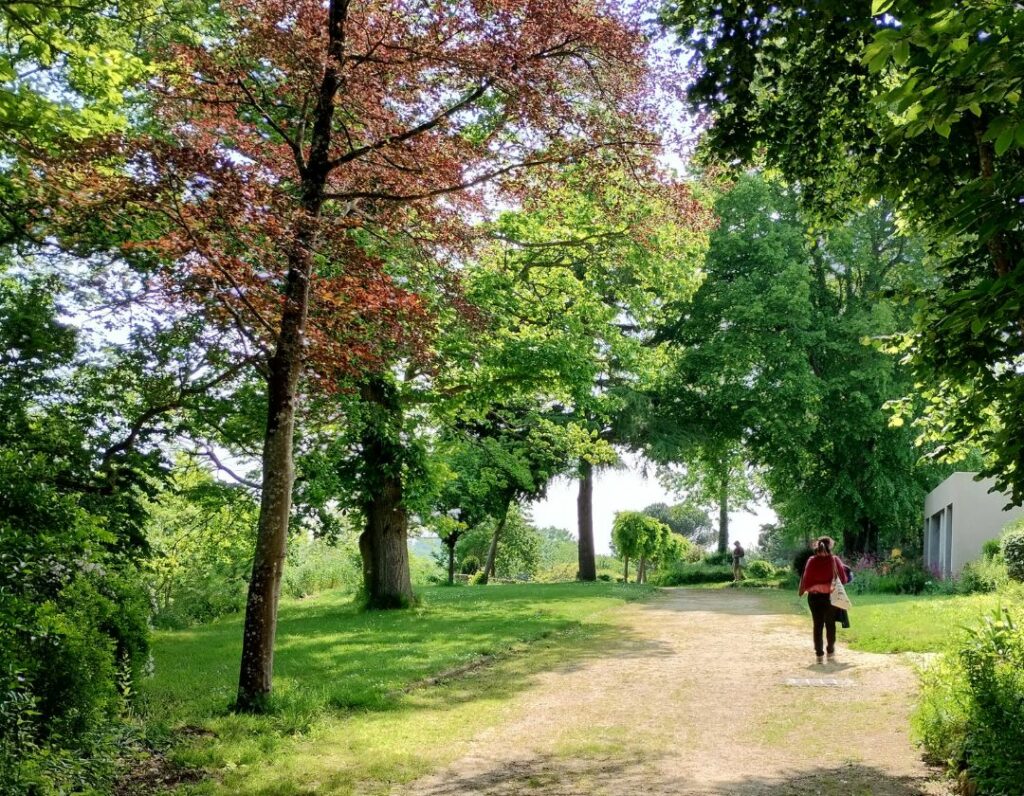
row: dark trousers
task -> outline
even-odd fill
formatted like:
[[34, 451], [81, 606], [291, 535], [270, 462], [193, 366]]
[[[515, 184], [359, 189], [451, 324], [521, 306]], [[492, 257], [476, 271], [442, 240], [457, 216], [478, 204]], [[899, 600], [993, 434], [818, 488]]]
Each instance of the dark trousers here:
[[830, 655], [835, 651], [836, 629], [836, 609], [832, 606], [829, 593], [808, 593], [808, 603], [813, 619], [813, 637], [816, 656], [821, 656], [825, 654], [826, 649], [823, 645], [823, 629], [827, 638], [827, 651]]

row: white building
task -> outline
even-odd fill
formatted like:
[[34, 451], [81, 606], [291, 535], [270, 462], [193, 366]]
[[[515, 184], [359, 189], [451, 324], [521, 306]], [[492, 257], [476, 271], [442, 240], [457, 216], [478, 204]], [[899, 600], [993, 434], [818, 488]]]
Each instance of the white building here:
[[966, 563], [980, 556], [984, 542], [997, 537], [1008, 523], [1024, 516], [1024, 506], [1003, 510], [1010, 500], [1004, 493], [988, 491], [994, 487], [994, 479], [975, 480], [977, 473], [955, 472], [926, 496], [924, 511], [924, 561], [926, 566], [946, 577], [957, 575]]

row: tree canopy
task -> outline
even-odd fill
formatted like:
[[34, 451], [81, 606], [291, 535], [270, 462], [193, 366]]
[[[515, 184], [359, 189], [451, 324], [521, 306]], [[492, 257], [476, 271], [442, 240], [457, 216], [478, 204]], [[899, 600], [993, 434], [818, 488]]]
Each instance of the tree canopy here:
[[1020, 202], [1024, 141], [1021, 95], [1024, 61], [1018, 44], [1024, 34], [1024, 16], [1014, 3], [889, 0], [851, 5], [843, 2], [790, 3], [670, 0], [663, 8], [662, 20], [677, 32], [698, 76], [689, 94], [692, 104], [714, 117], [706, 147], [716, 158], [774, 166], [799, 188], [801, 202], [828, 218], [841, 217], [865, 199], [886, 198], [904, 230], [918, 236], [939, 263], [939, 281], [908, 291], [914, 303], [914, 319], [900, 346], [914, 372], [917, 391], [926, 399], [916, 422], [924, 440], [940, 444], [939, 453], [955, 456], [970, 446], [983, 447], [990, 457], [985, 469], [1024, 500], [1024, 423], [1018, 407], [1023, 406], [1021, 281], [1023, 248]]

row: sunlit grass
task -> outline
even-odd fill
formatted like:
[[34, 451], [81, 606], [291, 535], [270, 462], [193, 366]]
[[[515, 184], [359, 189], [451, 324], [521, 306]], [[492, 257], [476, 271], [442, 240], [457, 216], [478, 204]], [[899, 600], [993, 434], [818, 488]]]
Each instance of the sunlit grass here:
[[[851, 628], [839, 630], [839, 641], [859, 650], [878, 653], [926, 653], [943, 651], [960, 636], [964, 627], [975, 625], [998, 606], [1020, 599], [1014, 591], [1002, 594], [950, 595], [916, 595], [856, 594], [851, 596], [854, 605], [850, 612]], [[806, 605], [806, 598], [799, 599], [794, 592], [760, 591], [761, 595], [783, 608], [810, 618]]]
[[[425, 589], [421, 608], [400, 612], [359, 612], [346, 595], [330, 594], [282, 604], [275, 661], [275, 691], [270, 714], [263, 716], [233, 715], [227, 710], [235, 691], [242, 620], [235, 616], [189, 631], [158, 633], [154, 645], [156, 672], [142, 693], [148, 735], [171, 744], [168, 755], [180, 766], [204, 768], [211, 775], [202, 783], [180, 786], [183, 794], [278, 794], [386, 792], [393, 782], [407, 781], [453, 759], [461, 742], [489, 723], [515, 693], [527, 686], [533, 673], [579, 656], [595, 654], [621, 638], [613, 619], [614, 609], [630, 601], [648, 598], [654, 590], [635, 585], [569, 583]], [[410, 685], [484, 657], [496, 658], [485, 672], [460, 676], [447, 685], [403, 691]], [[510, 654], [529, 646], [530, 655]]]

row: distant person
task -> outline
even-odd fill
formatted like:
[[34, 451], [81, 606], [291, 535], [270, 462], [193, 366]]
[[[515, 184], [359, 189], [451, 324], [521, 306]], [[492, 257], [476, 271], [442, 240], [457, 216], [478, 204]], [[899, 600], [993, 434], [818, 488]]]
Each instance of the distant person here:
[[[838, 576], [843, 584], [847, 583], [846, 565], [836, 556], [831, 553], [835, 542], [829, 537], [824, 536], [815, 541], [814, 553], [807, 560], [799, 586], [799, 595], [808, 594], [808, 603], [813, 619], [813, 639], [817, 664], [824, 664], [826, 652], [830, 663], [835, 661], [836, 620], [836, 609], [831, 603], [832, 580]], [[827, 648], [823, 643], [823, 630], [827, 640]]]
[[732, 551], [733, 573], [734, 581], [739, 581], [742, 577], [742, 573], [741, 562], [745, 555], [745, 552], [738, 540], [734, 542], [734, 547]]

